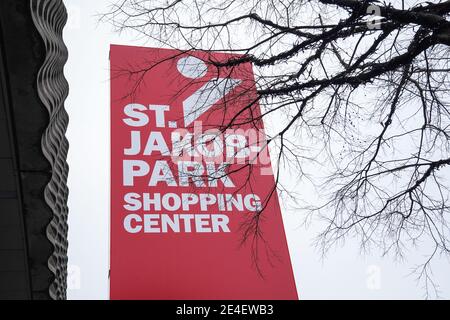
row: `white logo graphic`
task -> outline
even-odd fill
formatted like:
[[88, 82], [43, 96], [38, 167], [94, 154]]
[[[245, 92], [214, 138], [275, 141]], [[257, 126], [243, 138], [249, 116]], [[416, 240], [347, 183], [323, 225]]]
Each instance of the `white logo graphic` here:
[[372, 265], [367, 268], [366, 272], [367, 276], [366, 281], [367, 288], [370, 290], [380, 290], [381, 288], [381, 270], [380, 266]]
[[79, 266], [73, 265], [68, 265], [67, 270], [67, 282], [68, 290], [80, 290], [81, 288], [81, 269]]
[[[206, 112], [215, 104], [229, 93], [241, 83], [242, 80], [226, 78], [216, 78], [210, 80], [203, 86], [199, 89], [191, 96], [184, 101], [183, 104], [185, 127], [187, 127], [200, 117], [200, 116]], [[177, 66], [178, 71], [184, 76], [191, 79], [199, 79], [207, 75], [207, 65], [200, 59], [193, 57], [187, 57], [179, 59]]]

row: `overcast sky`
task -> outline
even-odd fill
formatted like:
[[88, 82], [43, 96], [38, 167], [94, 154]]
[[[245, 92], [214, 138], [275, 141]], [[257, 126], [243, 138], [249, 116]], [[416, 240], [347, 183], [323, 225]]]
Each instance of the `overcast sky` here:
[[[68, 136], [71, 146], [68, 160], [70, 165], [69, 186], [70, 190], [69, 205], [70, 210], [69, 223], [69, 299], [108, 299], [109, 229], [109, 85], [108, 55], [110, 44], [155, 46], [153, 42], [135, 38], [128, 34], [114, 34], [109, 25], [99, 24], [97, 14], [106, 10], [111, 0], [65, 0], [70, 16], [64, 37], [70, 56], [64, 72], [70, 84], [70, 94], [65, 105], [70, 117]], [[307, 230], [301, 226], [302, 212], [292, 212], [284, 210], [283, 215], [299, 296], [304, 299], [420, 299], [424, 297], [425, 292], [421, 286], [417, 284], [415, 276], [411, 276], [411, 267], [420, 262], [424, 254], [412, 250], [407, 255], [408, 261], [395, 261], [390, 257], [380, 257], [380, 252], [373, 252], [363, 255], [358, 249], [357, 244], [347, 240], [344, 246], [334, 249], [324, 260], [311, 243], [320, 230], [320, 224], [313, 222]], [[440, 286], [442, 298], [450, 298], [450, 264], [447, 258], [443, 258], [434, 265], [434, 278]], [[299, 192], [312, 194], [312, 190], [304, 189]]]

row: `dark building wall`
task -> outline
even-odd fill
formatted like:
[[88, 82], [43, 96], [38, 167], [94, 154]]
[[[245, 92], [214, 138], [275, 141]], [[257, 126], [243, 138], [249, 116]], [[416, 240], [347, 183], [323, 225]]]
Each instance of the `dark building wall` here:
[[65, 160], [67, 155], [68, 145], [64, 135], [68, 124], [68, 118], [63, 106], [68, 90], [68, 86], [63, 75], [63, 67], [67, 58], [67, 52], [62, 40], [62, 29], [67, 18], [66, 11], [61, 0], [0, 0], [0, 226], [0, 298], [39, 299], [64, 299], [66, 295], [67, 239], [67, 199], [68, 191], [66, 186], [68, 167]]
[[23, 299], [27, 299], [31, 298], [29, 275], [27, 263], [27, 249], [23, 217], [21, 205], [21, 195], [20, 180], [18, 174], [18, 168], [17, 157], [14, 150], [15, 142], [13, 139], [13, 131], [10, 111], [8, 107], [10, 103], [8, 86], [6, 76], [4, 52], [4, 45], [0, 41], [0, 158], [0, 298]]

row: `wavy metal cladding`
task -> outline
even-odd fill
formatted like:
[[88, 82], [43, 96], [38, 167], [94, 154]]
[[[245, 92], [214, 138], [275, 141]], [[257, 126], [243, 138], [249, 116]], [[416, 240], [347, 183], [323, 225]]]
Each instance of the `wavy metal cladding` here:
[[64, 102], [68, 94], [69, 88], [63, 73], [63, 69], [68, 57], [67, 49], [62, 38], [63, 29], [67, 19], [67, 13], [62, 0], [30, 0], [31, 10], [33, 21], [45, 44], [46, 54], [45, 60], [38, 74], [37, 81], [37, 87], [39, 96], [49, 113], [49, 124], [42, 138], [42, 151], [52, 167], [52, 177], [45, 190], [45, 199], [53, 213], [53, 218], [47, 228], [47, 236], [54, 248], [53, 252], [48, 261], [48, 267], [56, 277], [48, 290], [52, 299], [66, 299], [67, 275], [67, 253], [68, 243], [67, 239], [68, 229], [67, 221], [68, 215], [67, 199], [68, 199], [67, 177], [69, 169], [66, 161], [69, 145], [65, 135], [69, 120], [68, 115], [64, 108]]

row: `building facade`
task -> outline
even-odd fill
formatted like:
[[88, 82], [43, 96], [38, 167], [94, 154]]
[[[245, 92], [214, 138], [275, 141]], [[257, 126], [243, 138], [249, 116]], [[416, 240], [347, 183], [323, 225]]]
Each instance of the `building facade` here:
[[65, 134], [68, 123], [68, 116], [64, 108], [64, 102], [68, 92], [68, 85], [63, 74], [63, 68], [67, 58], [67, 51], [62, 39], [62, 31], [67, 19], [67, 14], [62, 0], [0, 0], [0, 299], [66, 299], [67, 259], [67, 219], [68, 211], [67, 204], [68, 190], [66, 185], [68, 170], [66, 160], [68, 145]]

